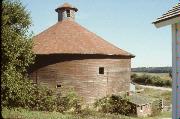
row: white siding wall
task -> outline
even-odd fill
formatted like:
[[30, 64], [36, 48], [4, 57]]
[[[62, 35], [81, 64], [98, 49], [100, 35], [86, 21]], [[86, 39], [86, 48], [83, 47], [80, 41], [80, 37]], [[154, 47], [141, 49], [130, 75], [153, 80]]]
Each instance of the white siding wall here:
[[178, 115], [178, 119], [180, 118], [180, 24], [179, 22], [176, 26], [176, 52], [177, 52], [176, 56], [177, 56], [176, 60], [177, 64], [176, 63], [177, 67], [177, 70], [176, 68], [177, 72], [177, 83], [178, 85], [177, 94], [178, 100], [177, 98], [178, 105], [177, 103], [178, 107], [177, 109], [179, 109], [177, 111]]

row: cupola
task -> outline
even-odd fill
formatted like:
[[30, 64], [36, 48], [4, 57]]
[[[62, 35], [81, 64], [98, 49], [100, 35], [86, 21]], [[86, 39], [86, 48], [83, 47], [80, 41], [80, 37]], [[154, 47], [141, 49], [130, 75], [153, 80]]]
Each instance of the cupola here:
[[79, 11], [78, 10], [77, 8], [72, 6], [72, 5], [68, 3], [64, 3], [63, 5], [55, 9], [55, 10], [58, 14], [58, 21], [61, 21], [67, 19], [71, 20], [75, 20], [75, 12]]

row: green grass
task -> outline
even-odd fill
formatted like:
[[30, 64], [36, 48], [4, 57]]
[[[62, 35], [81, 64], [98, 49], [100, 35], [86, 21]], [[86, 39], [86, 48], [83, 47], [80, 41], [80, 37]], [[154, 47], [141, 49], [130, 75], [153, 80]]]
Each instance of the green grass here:
[[3, 118], [16, 119], [76, 119], [71, 115], [67, 115], [69, 114], [64, 115], [60, 113], [56, 112], [51, 112], [35, 111], [30, 111], [23, 109], [21, 109], [17, 108], [12, 110], [5, 108], [3, 108], [2, 113]]
[[[144, 88], [144, 91], [138, 93], [141, 95], [145, 95], [149, 97], [155, 98], [162, 99], [165, 101], [166, 105], [168, 105], [172, 104], [172, 91], [165, 91], [152, 89], [148, 88]], [[143, 89], [141, 88], [137, 86], [138, 89]]]
[[78, 115], [76, 114], [66, 113], [64, 114], [56, 112], [52, 112], [38, 111], [30, 111], [23, 109], [17, 108], [13, 110], [7, 109], [8, 108], [3, 108], [2, 112], [2, 116], [5, 118], [12, 119], [157, 119], [165, 117], [171, 117], [171, 113], [170, 112], [162, 113], [160, 115], [153, 117], [140, 118], [134, 117], [129, 117], [121, 115], [109, 114], [102, 113], [94, 111], [89, 111], [85, 113], [79, 114]]

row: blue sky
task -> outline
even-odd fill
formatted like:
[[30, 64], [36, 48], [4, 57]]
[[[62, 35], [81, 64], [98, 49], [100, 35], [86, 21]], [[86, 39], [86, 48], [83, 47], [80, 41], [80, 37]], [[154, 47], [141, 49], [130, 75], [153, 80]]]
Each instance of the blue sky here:
[[31, 28], [35, 35], [41, 32], [51, 26], [57, 22], [57, 13], [55, 12], [55, 8], [64, 3], [67, 2], [77, 7], [79, 10], [76, 14], [76, 21], [83, 26], [93, 32], [100, 36], [109, 42], [137, 56], [132, 60], [132, 67], [140, 67], [144, 66], [148, 67], [153, 66], [171, 66], [171, 27], [167, 26], [159, 29], [155, 28], [155, 27], [152, 23], [155, 19], [173, 7], [179, 0], [21, 0], [31, 14], [33, 25]]

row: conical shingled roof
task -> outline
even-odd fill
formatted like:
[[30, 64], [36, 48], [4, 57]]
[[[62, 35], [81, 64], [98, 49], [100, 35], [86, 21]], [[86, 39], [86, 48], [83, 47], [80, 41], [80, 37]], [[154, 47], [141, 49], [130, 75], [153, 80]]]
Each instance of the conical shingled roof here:
[[35, 54], [93, 54], [112, 55], [118, 55], [123, 56], [134, 57], [133, 55], [109, 43], [100, 37], [84, 28], [74, 21], [70, 20], [67, 19], [57, 23], [41, 33], [33, 38], [34, 44], [33, 50]]

